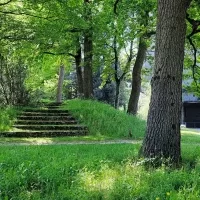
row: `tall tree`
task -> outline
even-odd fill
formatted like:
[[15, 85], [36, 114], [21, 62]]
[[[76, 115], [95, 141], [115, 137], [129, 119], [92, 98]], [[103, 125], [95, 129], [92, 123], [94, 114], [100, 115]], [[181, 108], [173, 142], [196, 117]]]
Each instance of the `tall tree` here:
[[88, 24], [88, 28], [85, 30], [84, 35], [84, 85], [83, 90], [85, 99], [86, 98], [91, 98], [93, 95], [93, 85], [92, 68], [92, 62], [93, 52], [92, 54], [93, 48], [93, 43], [92, 34], [93, 36], [92, 27], [92, 19], [91, 6], [90, 8], [91, 1], [89, 0], [84, 0], [85, 6], [85, 19]]
[[63, 63], [60, 67], [59, 73], [58, 84], [57, 89], [56, 102], [61, 103], [62, 101], [62, 91], [64, 79], [65, 72]]
[[140, 27], [145, 27], [140, 30], [140, 32], [139, 41], [137, 54], [135, 62], [133, 67], [132, 74], [132, 84], [131, 93], [128, 104], [128, 108], [127, 113], [131, 114], [136, 115], [138, 110], [138, 106], [141, 89], [141, 82], [142, 84], [141, 75], [142, 69], [146, 56], [148, 43], [150, 42], [149, 38], [154, 34], [155, 34], [155, 23], [156, 15], [155, 17], [156, 10], [155, 12], [156, 5], [154, 0], [143, 0], [145, 1], [138, 2], [137, 9], [137, 20], [140, 25]]
[[132, 72], [132, 85], [131, 94], [129, 99], [128, 108], [127, 112], [131, 114], [136, 115], [137, 113], [138, 108], [138, 104], [141, 88], [141, 72], [142, 68], [145, 58], [147, 49], [147, 45], [145, 40], [142, 36], [139, 41], [139, 43], [137, 55], [134, 66]]
[[77, 81], [78, 93], [79, 96], [82, 96], [83, 92], [83, 78], [82, 74], [81, 61], [81, 46], [79, 42], [78, 43], [78, 48], [76, 52], [76, 55], [73, 57], [75, 58], [76, 70]]
[[182, 92], [182, 78], [184, 54], [184, 48], [186, 32], [186, 24], [185, 20], [186, 16], [186, 11], [190, 3], [190, 0], [178, 0], [174, 1], [162, 0], [158, 0], [158, 12], [156, 36], [155, 66], [151, 83], [152, 88], [150, 106], [148, 115], [146, 135], [143, 144], [143, 155], [147, 158], [163, 158], [170, 159], [171, 163], [176, 165], [180, 163], [181, 158], [180, 143], [180, 122], [181, 114]]

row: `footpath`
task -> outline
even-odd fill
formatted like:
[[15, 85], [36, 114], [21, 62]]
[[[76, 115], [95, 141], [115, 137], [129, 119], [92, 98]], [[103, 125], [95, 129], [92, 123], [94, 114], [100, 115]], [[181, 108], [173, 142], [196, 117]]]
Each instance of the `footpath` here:
[[18, 146], [35, 145], [88, 145], [97, 144], [101, 145], [112, 144], [141, 144], [141, 141], [139, 140], [108, 140], [106, 141], [83, 141], [63, 142], [53, 142], [49, 141], [41, 142], [43, 141], [25, 142], [0, 142], [0, 146]]

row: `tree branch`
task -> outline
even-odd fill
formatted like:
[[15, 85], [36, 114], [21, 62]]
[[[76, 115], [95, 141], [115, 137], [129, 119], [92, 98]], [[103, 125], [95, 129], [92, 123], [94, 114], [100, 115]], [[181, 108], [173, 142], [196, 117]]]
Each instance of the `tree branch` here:
[[117, 16], [118, 15], [117, 10], [117, 4], [118, 4], [120, 0], [116, 0], [114, 4], [114, 12]]
[[0, 11], [0, 13], [11, 15], [24, 15], [37, 18], [43, 19], [51, 21], [50, 19], [51, 19], [55, 18], [54, 21], [60, 19], [55, 17], [55, 16], [48, 17], [44, 17], [35, 15], [28, 13], [23, 12], [9, 11]]
[[17, 37], [9, 35], [1, 37], [0, 36], [0, 41], [3, 40], [10, 40], [17, 41], [22, 40], [31, 41], [35, 39], [33, 37], [29, 37], [31, 38], [25, 36]]
[[73, 53], [63, 52], [59, 53], [47, 52], [43, 52], [44, 54], [55, 55], [55, 56], [62, 55], [67, 55], [71, 56], [75, 58], [76, 55], [72, 54]]
[[121, 82], [122, 81], [124, 77], [128, 72], [131, 64], [131, 62], [134, 56], [133, 53], [133, 41], [132, 39], [130, 46], [130, 50], [126, 64], [125, 69], [123, 73], [120, 77]]
[[118, 82], [121, 80], [118, 78], [118, 66], [119, 62], [118, 58], [117, 45], [117, 39], [115, 34], [114, 38], [114, 42], [113, 40], [114, 44], [113, 42], [114, 52], [115, 60], [114, 64], [115, 70], [115, 81]]
[[192, 65], [192, 72], [194, 81], [196, 85], [197, 89], [199, 89], [199, 88], [196, 77], [195, 76], [195, 70], [196, 72], [195, 68], [198, 67], [197, 64], [197, 48], [196, 48], [194, 43], [192, 39], [192, 35], [193, 36], [198, 33], [200, 33], [200, 29], [198, 29], [200, 25], [200, 20], [195, 20], [189, 17], [189, 15], [187, 12], [186, 17], [187, 21], [192, 25], [192, 31], [187, 37], [188, 40], [193, 49], [193, 53], [194, 61]]
[[14, 0], [10, 0], [4, 3], [0, 3], [0, 6], [3, 6], [8, 4], [12, 2]]

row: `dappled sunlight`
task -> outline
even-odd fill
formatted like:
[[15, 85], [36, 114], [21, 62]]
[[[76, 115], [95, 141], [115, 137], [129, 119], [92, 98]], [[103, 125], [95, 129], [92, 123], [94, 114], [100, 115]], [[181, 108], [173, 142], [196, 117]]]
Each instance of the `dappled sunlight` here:
[[181, 134], [184, 135], [186, 134], [189, 135], [187, 134], [192, 135], [200, 135], [200, 130], [189, 128], [181, 128]]
[[200, 131], [196, 129], [182, 128], [181, 131], [181, 139], [182, 143], [192, 145], [190, 144], [195, 145], [199, 145], [200, 143]]
[[0, 144], [7, 144], [7, 143], [12, 145], [13, 144], [31, 144], [29, 145], [33, 144], [37, 145], [46, 144], [52, 144], [54, 142], [52, 138], [30, 138], [32, 137], [28, 138], [21, 138], [5, 137], [1, 137], [0, 140]]
[[83, 185], [84, 189], [89, 192], [92, 191], [111, 190], [112, 190], [115, 182], [120, 176], [120, 175], [116, 169], [110, 169], [108, 165], [103, 165], [98, 173], [92, 172], [86, 169], [82, 170], [78, 176], [82, 185]]
[[30, 143], [39, 144], [37, 145], [44, 144], [52, 144], [53, 143], [53, 139], [51, 138], [22, 138], [22, 141]]

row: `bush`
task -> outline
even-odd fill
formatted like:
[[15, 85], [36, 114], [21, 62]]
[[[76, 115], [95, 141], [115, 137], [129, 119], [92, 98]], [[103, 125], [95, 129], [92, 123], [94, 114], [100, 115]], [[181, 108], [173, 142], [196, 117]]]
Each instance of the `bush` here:
[[18, 112], [16, 108], [10, 107], [3, 107], [5, 108], [0, 107], [0, 132], [9, 130], [13, 124], [14, 119], [16, 118], [17, 112]]

